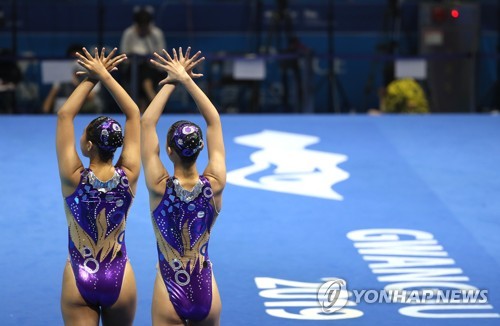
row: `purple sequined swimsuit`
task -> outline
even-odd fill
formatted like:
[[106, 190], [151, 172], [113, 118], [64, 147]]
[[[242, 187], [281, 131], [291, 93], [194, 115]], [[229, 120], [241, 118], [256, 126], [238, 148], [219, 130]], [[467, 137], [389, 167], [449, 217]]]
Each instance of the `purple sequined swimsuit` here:
[[212, 295], [212, 269], [208, 253], [208, 247], [211, 228], [214, 222], [214, 210], [210, 202], [213, 196], [213, 192], [209, 182], [204, 176], [200, 176], [198, 182], [192, 190], [188, 191], [182, 188], [178, 180], [174, 177], [168, 179], [166, 189], [160, 204], [152, 213], [153, 224], [156, 234], [160, 272], [169, 294], [172, 303], [177, 313], [182, 319], [200, 321], [207, 317], [211, 309]]
[[82, 171], [80, 183], [73, 194], [65, 198], [65, 206], [69, 232], [69, 249], [70, 259], [78, 290], [87, 303], [104, 307], [108, 307], [114, 304], [119, 297], [127, 259], [125, 240], [125, 227], [127, 214], [133, 198], [129, 190], [129, 180], [122, 169], [115, 167], [115, 175], [107, 181], [101, 182], [89, 168]]

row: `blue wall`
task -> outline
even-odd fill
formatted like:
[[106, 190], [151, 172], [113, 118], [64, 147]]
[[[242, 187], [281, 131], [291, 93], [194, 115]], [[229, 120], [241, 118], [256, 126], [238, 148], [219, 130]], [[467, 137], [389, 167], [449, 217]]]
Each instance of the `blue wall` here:
[[[80, 43], [90, 48], [101, 43], [108, 47], [118, 46], [122, 31], [132, 22], [132, 8], [138, 4], [152, 4], [156, 11], [156, 23], [165, 33], [168, 47], [187, 46], [202, 50], [208, 58], [221, 51], [233, 54], [256, 52], [259, 45], [265, 45], [272, 25], [267, 13], [275, 9], [275, 1], [158, 1], [126, 1], [122, 0], [104, 1], [26, 1], [17, 1], [18, 28], [17, 33], [17, 54], [22, 55], [28, 52], [37, 57], [45, 58], [64, 57], [67, 46], [72, 43]], [[382, 85], [382, 71], [386, 60], [371, 60], [371, 56], [384, 55], [379, 46], [389, 40], [384, 27], [388, 10], [386, 1], [334, 1], [333, 11], [335, 19], [334, 51], [339, 60], [338, 80], [345, 92], [345, 99], [352, 110], [361, 112], [378, 105], [377, 88]], [[293, 31], [316, 56], [318, 71], [315, 76], [314, 85], [316, 111], [325, 111], [327, 107], [327, 85], [324, 72], [328, 67], [329, 40], [328, 33], [329, 10], [328, 1], [289, 1], [289, 6], [293, 13]], [[497, 18], [496, 1], [482, 1], [481, 52], [485, 53], [478, 65], [478, 102], [487, 100], [487, 92], [496, 77], [496, 58], [490, 55], [496, 51], [497, 33]], [[397, 55], [417, 55], [418, 33], [418, 1], [404, 1], [401, 13], [402, 20], [400, 42]], [[0, 47], [9, 48], [12, 44], [12, 1], [0, 1], [0, 11], [4, 11], [6, 24], [0, 30]], [[279, 80], [277, 61], [268, 61], [269, 83]], [[281, 46], [277, 42], [273, 42], [279, 52]], [[103, 25], [99, 25], [100, 14], [103, 18]]]

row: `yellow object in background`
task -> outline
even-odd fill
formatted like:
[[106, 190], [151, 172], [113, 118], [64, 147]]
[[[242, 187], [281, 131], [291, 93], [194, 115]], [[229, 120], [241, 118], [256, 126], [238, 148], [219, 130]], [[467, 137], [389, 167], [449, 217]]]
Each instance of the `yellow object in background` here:
[[424, 91], [420, 85], [413, 78], [405, 78], [392, 81], [387, 87], [381, 99], [381, 110], [386, 113], [429, 113], [429, 105]]

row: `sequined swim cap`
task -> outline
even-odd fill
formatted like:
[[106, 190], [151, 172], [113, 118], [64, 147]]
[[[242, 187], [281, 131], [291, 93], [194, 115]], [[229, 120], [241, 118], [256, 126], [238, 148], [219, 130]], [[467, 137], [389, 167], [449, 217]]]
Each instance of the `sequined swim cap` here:
[[87, 138], [98, 146], [98, 148], [106, 152], [115, 152], [117, 148], [121, 147], [123, 144], [123, 138], [122, 129], [119, 123], [115, 120], [105, 116], [101, 116], [93, 120], [89, 125], [87, 129]]
[[170, 128], [175, 128], [172, 133], [170, 140], [169, 145], [174, 148], [179, 155], [185, 157], [191, 157], [195, 155], [202, 149], [203, 145], [203, 138], [202, 133], [199, 127], [195, 124], [191, 122], [187, 121], [178, 121]]

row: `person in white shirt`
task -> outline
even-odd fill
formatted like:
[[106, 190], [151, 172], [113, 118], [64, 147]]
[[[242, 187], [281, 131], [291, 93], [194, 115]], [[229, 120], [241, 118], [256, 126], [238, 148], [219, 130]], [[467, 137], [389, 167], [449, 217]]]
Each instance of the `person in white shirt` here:
[[157, 86], [161, 78], [156, 70], [150, 65], [149, 60], [150, 56], [155, 52], [160, 52], [167, 47], [163, 31], [154, 24], [154, 10], [152, 6], [136, 6], [134, 9], [134, 23], [123, 31], [120, 46], [121, 53], [125, 53], [130, 59], [131, 64], [137, 64], [137, 72], [136, 89], [132, 89], [131, 72], [131, 67], [126, 68], [127, 88], [138, 104], [142, 113], [157, 93]]

